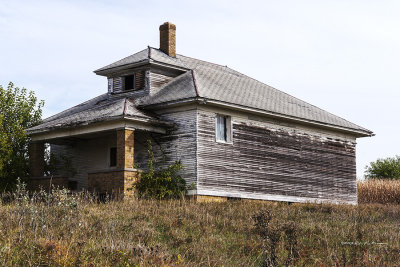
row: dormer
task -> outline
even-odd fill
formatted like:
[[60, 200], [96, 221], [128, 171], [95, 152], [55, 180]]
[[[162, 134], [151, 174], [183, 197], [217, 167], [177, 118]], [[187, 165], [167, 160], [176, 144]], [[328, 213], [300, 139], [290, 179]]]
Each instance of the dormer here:
[[106, 76], [108, 79], [108, 92], [110, 95], [114, 94], [131, 93], [134, 95], [143, 95], [150, 94], [155, 90], [181, 74], [191, 69], [184, 65], [176, 54], [176, 27], [173, 23], [166, 22], [159, 27], [160, 33], [160, 49], [150, 47], [132, 55], [99, 69], [94, 72], [98, 75]]
[[117, 74], [112, 75], [108, 77], [108, 94], [115, 93], [133, 92], [135, 91], [146, 90], [146, 84], [145, 82], [146, 78], [146, 70], [126, 70], [128, 71], [121, 72]]

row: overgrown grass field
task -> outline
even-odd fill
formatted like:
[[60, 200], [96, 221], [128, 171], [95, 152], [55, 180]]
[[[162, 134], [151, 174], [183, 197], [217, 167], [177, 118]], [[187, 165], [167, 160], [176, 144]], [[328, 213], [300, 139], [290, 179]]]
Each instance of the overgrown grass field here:
[[292, 204], [273, 202], [241, 201], [231, 201], [220, 203], [200, 203], [190, 200], [176, 200], [154, 201], [149, 200], [96, 202], [88, 195], [71, 195], [63, 191], [54, 191], [51, 195], [43, 192], [30, 198], [21, 188], [16, 194], [3, 196], [3, 201], [0, 205], [0, 264], [7, 266], [222, 266], [260, 266], [264, 265], [321, 266], [394, 266], [400, 264], [400, 205], [362, 204], [356, 206], [344, 205]]

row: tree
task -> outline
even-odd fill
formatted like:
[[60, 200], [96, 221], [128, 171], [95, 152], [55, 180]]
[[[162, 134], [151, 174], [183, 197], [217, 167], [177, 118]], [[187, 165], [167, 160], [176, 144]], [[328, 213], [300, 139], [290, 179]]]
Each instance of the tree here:
[[392, 158], [389, 157], [384, 159], [379, 159], [374, 162], [371, 162], [369, 166], [366, 166], [366, 177], [370, 179], [373, 178], [394, 179], [400, 179], [400, 156], [396, 156]]
[[13, 188], [18, 178], [25, 179], [29, 174], [29, 165], [28, 146], [30, 140], [26, 132], [27, 128], [37, 125], [41, 121], [43, 101], [38, 101], [33, 91], [28, 91], [24, 88], [20, 89], [10, 82], [5, 90], [0, 84], [0, 191], [9, 190]]

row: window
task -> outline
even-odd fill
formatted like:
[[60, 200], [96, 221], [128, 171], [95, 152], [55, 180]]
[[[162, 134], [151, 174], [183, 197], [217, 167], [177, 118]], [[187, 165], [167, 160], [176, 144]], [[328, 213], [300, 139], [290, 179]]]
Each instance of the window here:
[[117, 151], [116, 147], [111, 147], [110, 150], [110, 155], [109, 153], [110, 159], [110, 167], [115, 167], [117, 162]]
[[230, 116], [218, 115], [216, 117], [216, 141], [219, 142], [223, 142], [228, 143], [232, 142], [231, 131], [231, 118]]
[[124, 90], [131, 90], [135, 89], [135, 75], [128, 75], [130, 76], [125, 76], [124, 79]]

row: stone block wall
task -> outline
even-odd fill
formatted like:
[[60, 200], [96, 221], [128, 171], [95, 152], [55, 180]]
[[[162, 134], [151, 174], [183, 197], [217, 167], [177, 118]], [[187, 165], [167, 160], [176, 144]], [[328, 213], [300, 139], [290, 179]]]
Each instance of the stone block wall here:
[[123, 196], [131, 198], [135, 196], [134, 184], [140, 176], [139, 172], [135, 170], [116, 170], [114, 171], [107, 171], [101, 172], [89, 173], [88, 178], [88, 191], [93, 192], [99, 194], [109, 194], [115, 197]]
[[126, 129], [122, 129], [117, 131], [117, 168], [122, 168], [120, 169], [129, 168], [134, 168], [134, 131], [132, 130]]

